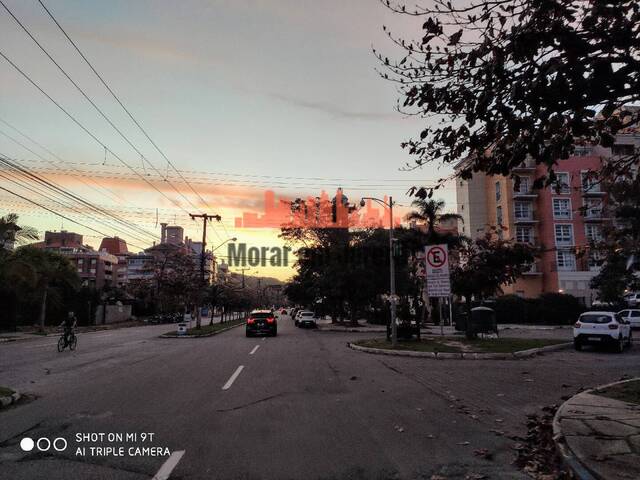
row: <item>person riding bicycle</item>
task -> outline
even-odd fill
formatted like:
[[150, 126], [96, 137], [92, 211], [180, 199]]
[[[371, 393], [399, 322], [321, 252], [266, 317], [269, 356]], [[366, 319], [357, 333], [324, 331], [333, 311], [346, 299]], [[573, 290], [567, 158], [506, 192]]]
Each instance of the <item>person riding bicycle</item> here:
[[77, 319], [75, 316], [74, 312], [69, 312], [67, 318], [59, 326], [64, 328], [64, 338], [65, 346], [69, 345], [71, 339], [75, 329], [77, 325]]

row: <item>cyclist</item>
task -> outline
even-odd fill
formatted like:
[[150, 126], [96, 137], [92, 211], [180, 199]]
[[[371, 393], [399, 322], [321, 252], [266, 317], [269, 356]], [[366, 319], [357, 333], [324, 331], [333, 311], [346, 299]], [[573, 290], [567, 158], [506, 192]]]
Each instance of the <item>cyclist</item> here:
[[77, 319], [75, 316], [74, 312], [69, 312], [67, 318], [59, 325], [64, 328], [64, 337], [65, 347], [69, 345], [74, 332], [77, 325]]

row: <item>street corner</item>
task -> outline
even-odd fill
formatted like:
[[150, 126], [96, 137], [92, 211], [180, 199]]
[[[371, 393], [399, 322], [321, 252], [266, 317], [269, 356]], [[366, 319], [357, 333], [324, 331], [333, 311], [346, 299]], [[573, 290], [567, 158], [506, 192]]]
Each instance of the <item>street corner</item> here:
[[594, 480], [640, 478], [640, 377], [606, 385], [582, 392], [572, 397], [559, 407], [553, 421], [553, 436], [556, 447], [566, 465], [581, 479]]
[[355, 351], [373, 354], [448, 360], [512, 360], [532, 358], [547, 352], [552, 352], [569, 348], [574, 344], [557, 340], [539, 339], [493, 339], [468, 341], [457, 337], [431, 337], [416, 341], [398, 341], [396, 346], [384, 338], [377, 338], [347, 342], [347, 347]]

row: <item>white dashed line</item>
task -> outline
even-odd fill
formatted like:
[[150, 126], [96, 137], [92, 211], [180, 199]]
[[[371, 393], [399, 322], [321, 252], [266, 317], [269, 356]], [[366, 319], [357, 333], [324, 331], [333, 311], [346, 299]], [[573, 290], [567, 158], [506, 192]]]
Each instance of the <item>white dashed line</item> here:
[[266, 337], [264, 337], [263, 336], [262, 341], [265, 341], [266, 339]]
[[241, 372], [244, 368], [243, 364], [236, 369], [236, 370], [222, 388], [222, 390], [226, 390], [230, 388]]
[[253, 355], [258, 349], [260, 346], [261, 345], [256, 345], [251, 351], [249, 354], [249, 355]]
[[169, 479], [170, 475], [181, 459], [185, 452], [184, 450], [180, 451], [174, 451], [161, 467], [155, 475], [152, 480], [165, 480]]

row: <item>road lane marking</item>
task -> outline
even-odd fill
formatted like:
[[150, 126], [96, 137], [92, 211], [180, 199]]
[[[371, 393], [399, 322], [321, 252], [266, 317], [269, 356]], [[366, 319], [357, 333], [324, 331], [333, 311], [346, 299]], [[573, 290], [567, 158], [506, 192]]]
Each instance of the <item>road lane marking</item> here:
[[265, 341], [266, 339], [266, 337], [264, 337], [263, 336], [262, 341]]
[[260, 346], [261, 345], [256, 345], [251, 351], [249, 354], [249, 355], [253, 355], [258, 349]]
[[232, 385], [244, 368], [243, 364], [236, 369], [236, 370], [222, 388], [222, 390], [228, 390]]
[[185, 452], [184, 450], [180, 451], [174, 451], [170, 456], [164, 463], [159, 470], [155, 475], [152, 480], [167, 480], [170, 476], [170, 475], [181, 459]]

